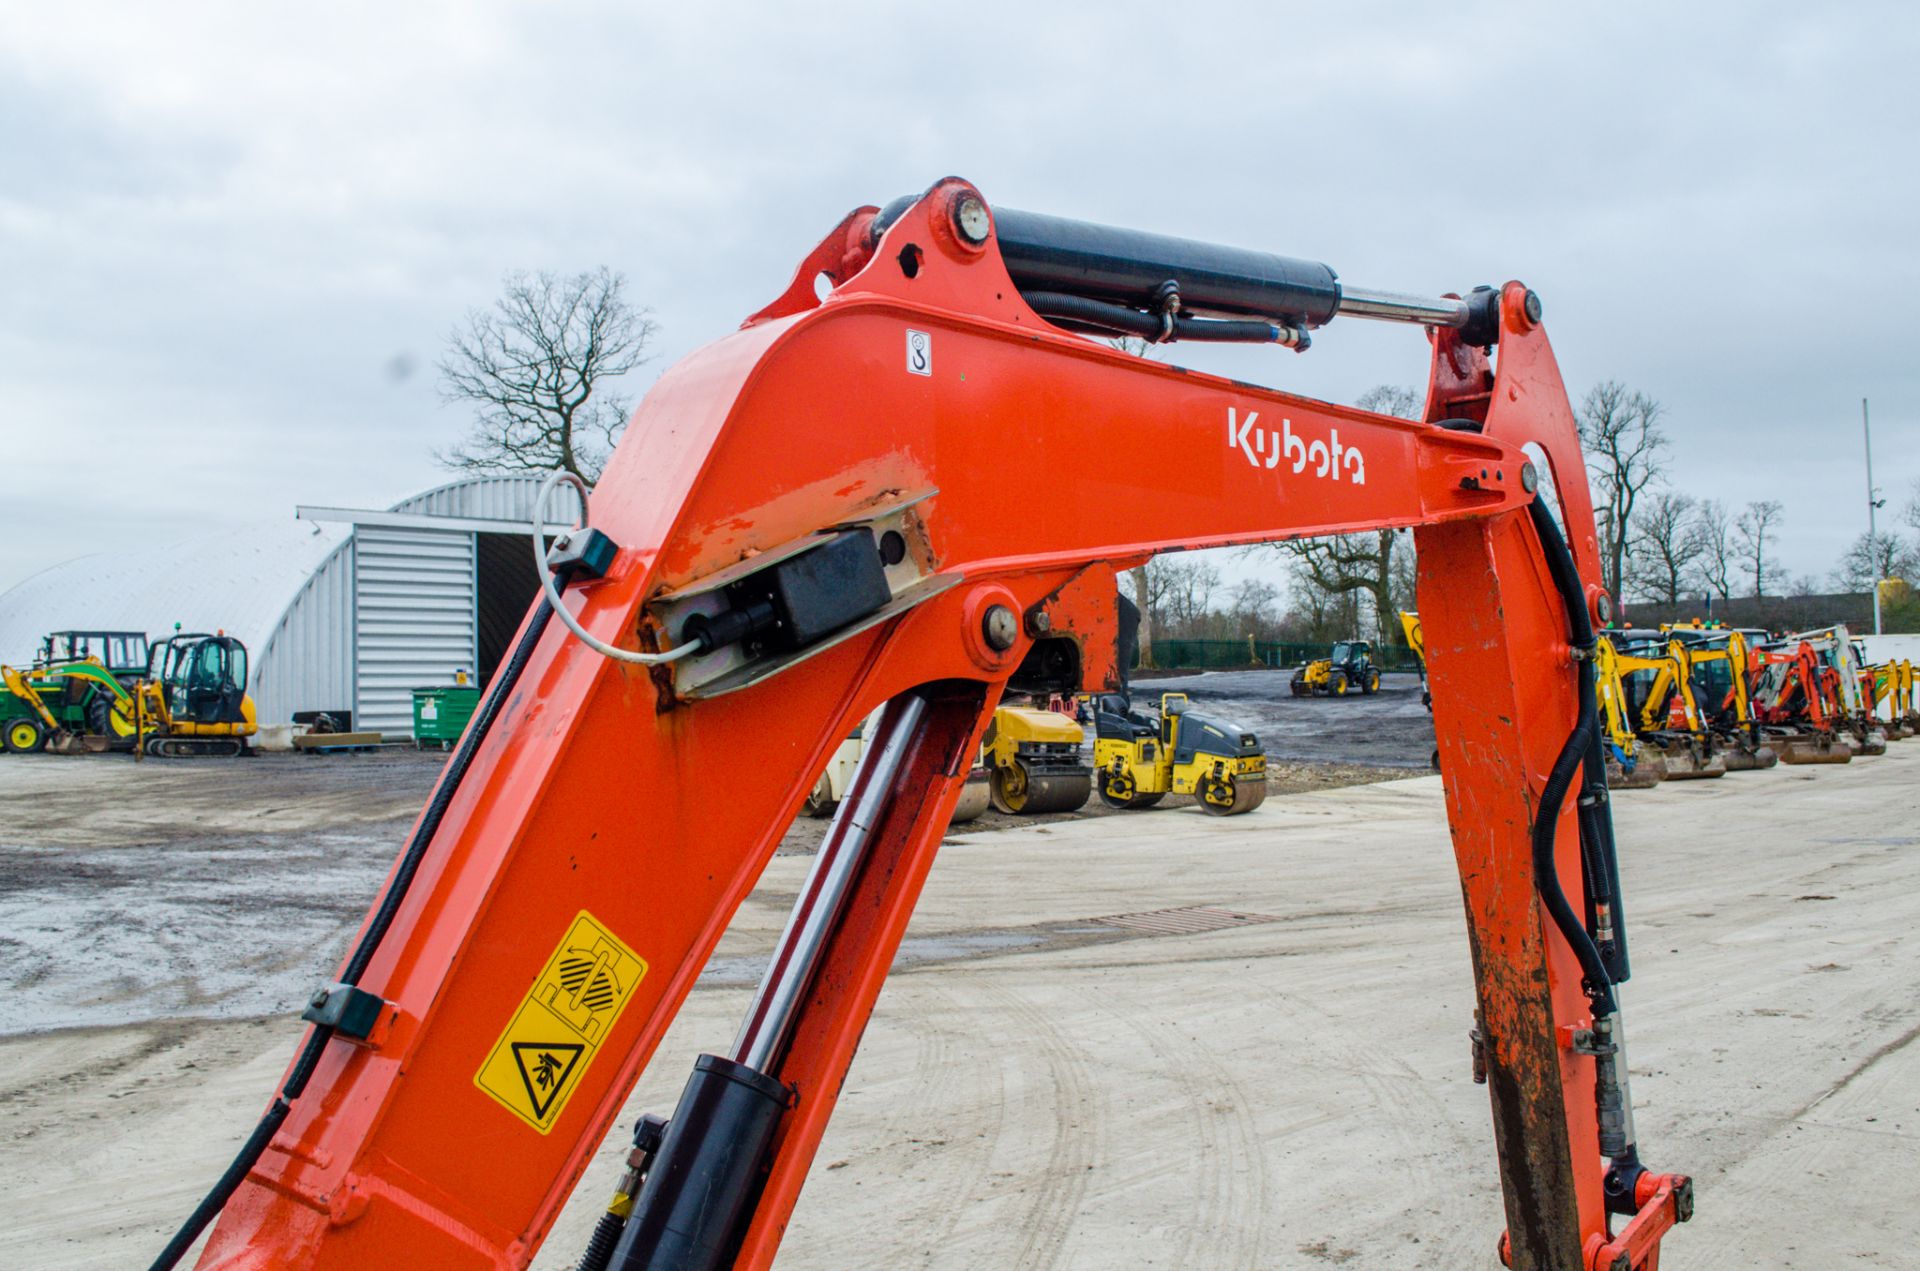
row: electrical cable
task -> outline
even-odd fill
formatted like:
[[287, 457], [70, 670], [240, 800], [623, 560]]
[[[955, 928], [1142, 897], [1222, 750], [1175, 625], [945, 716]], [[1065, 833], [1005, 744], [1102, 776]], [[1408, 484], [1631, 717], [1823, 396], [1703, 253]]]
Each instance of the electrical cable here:
[[703, 646], [694, 641], [664, 653], [652, 654], [622, 649], [604, 642], [586, 631], [562, 602], [548, 562], [546, 509], [552, 492], [558, 484], [569, 484], [575, 488], [581, 503], [581, 519], [575, 530], [588, 528], [589, 490], [584, 480], [575, 474], [564, 470], [557, 470], [546, 479], [536, 497], [533, 512], [532, 542], [536, 568], [547, 603], [576, 638], [600, 654], [614, 660], [651, 666], [671, 663], [699, 653]]
[[[554, 608], [544, 600], [537, 604], [505, 667], [497, 675], [435, 789], [379, 903], [341, 973], [339, 983], [357, 986], [394, 920], [430, 844], [479, 747], [492, 728], [546, 628]], [[152, 1263], [149, 1271], [170, 1271], [217, 1217], [259, 1159], [313, 1075], [334, 1029], [318, 1024], [311, 1030], [282, 1088], [230, 1165]]]

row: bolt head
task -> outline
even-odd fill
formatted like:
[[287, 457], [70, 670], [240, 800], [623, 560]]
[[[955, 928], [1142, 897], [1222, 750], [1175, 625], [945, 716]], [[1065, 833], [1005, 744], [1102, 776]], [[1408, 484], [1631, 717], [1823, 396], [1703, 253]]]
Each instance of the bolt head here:
[[1523, 310], [1529, 322], [1537, 325], [1542, 319], [1543, 307], [1538, 293], [1530, 289], [1525, 292], [1523, 300]]
[[1019, 623], [1013, 611], [1005, 605], [993, 605], [985, 613], [982, 623], [982, 632], [987, 645], [996, 652], [1004, 652], [1012, 648], [1019, 635]]
[[990, 215], [984, 202], [976, 194], [968, 193], [960, 196], [955, 202], [953, 208], [953, 221], [956, 231], [963, 241], [976, 246], [984, 243], [990, 231]]
[[1529, 461], [1523, 463], [1520, 473], [1521, 484], [1524, 491], [1530, 494], [1537, 492], [1539, 482], [1539, 476], [1534, 464]]
[[1603, 627], [1611, 624], [1614, 619], [1614, 607], [1610, 595], [1603, 590], [1596, 594], [1594, 603], [1595, 615]]
[[1027, 627], [1029, 634], [1037, 638], [1048, 634], [1051, 630], [1051, 617], [1044, 609], [1034, 609], [1027, 614]]

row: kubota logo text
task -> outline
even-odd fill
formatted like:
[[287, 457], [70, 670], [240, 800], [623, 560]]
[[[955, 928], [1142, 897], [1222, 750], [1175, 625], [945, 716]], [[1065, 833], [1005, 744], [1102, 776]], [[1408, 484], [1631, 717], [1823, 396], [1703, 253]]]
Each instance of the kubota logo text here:
[[1310, 469], [1315, 477], [1338, 481], [1345, 479], [1356, 485], [1365, 484], [1365, 459], [1359, 448], [1341, 444], [1336, 427], [1329, 430], [1325, 439], [1309, 440], [1293, 431], [1291, 420], [1283, 419], [1279, 431], [1257, 426], [1258, 412], [1250, 410], [1242, 421], [1234, 408], [1229, 406], [1227, 437], [1228, 448], [1238, 448], [1253, 467], [1273, 469], [1285, 459], [1295, 475]]

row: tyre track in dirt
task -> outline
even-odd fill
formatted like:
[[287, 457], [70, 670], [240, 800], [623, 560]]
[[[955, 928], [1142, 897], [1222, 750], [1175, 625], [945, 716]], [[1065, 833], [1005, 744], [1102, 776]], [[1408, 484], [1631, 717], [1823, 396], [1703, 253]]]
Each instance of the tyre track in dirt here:
[[994, 1003], [997, 1011], [1022, 1025], [1018, 1035], [1021, 1046], [1031, 1046], [1046, 1072], [1052, 1093], [1053, 1135], [1043, 1174], [1027, 1198], [1023, 1240], [1011, 1265], [1031, 1271], [1044, 1271], [1059, 1265], [1088, 1189], [1088, 1175], [1098, 1159], [1107, 1116], [1104, 1097], [1090, 1080], [1081, 1049], [1018, 989], [990, 978], [981, 985], [985, 997]]

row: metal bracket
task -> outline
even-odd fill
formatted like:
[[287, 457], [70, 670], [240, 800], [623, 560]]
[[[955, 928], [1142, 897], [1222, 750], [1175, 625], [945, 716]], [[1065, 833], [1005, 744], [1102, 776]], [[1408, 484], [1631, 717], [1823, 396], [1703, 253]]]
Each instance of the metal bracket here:
[[315, 991], [301, 1017], [305, 1021], [329, 1028], [338, 1036], [357, 1041], [370, 1041], [374, 1031], [389, 1003], [377, 995], [352, 985], [334, 983]]
[[1596, 1057], [1607, 1057], [1613, 1055], [1616, 1049], [1612, 1042], [1598, 1042], [1595, 1030], [1578, 1028], [1563, 1028], [1563, 1033], [1571, 1050], [1576, 1053]]

